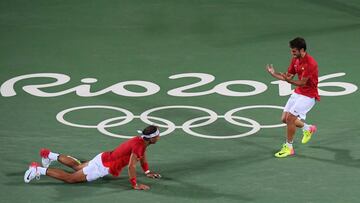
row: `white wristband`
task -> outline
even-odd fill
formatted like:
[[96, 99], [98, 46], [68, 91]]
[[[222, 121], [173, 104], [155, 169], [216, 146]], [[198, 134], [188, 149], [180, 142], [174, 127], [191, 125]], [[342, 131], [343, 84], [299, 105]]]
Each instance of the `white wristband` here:
[[150, 173], [150, 170], [148, 170], [146, 171], [145, 172], [146, 175]]

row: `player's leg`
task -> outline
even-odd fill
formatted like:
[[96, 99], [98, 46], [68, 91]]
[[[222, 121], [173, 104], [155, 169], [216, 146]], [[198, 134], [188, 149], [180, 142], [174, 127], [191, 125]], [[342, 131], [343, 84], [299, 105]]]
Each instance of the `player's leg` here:
[[[289, 120], [291, 124], [294, 119], [294, 121], [296, 126], [303, 129], [303, 136], [302, 143], [306, 143], [310, 140], [312, 135], [314, 134], [316, 130], [316, 126], [314, 125], [310, 125], [303, 122], [306, 118], [306, 114], [310, 111], [315, 104], [315, 99], [303, 95], [299, 95], [295, 103], [291, 109], [288, 111], [294, 116], [293, 118]], [[292, 136], [289, 134], [292, 134], [291, 129], [289, 129], [288, 136]]]
[[83, 170], [75, 171], [77, 172], [72, 173], [64, 172], [66, 171], [60, 169], [50, 168], [41, 167], [39, 163], [33, 162], [29, 167], [29, 169], [25, 172], [24, 177], [25, 184], [26, 183], [28, 183], [35, 178], [39, 180], [41, 175], [45, 175], [56, 179], [61, 180], [67, 183], [75, 183], [84, 182], [87, 180]]
[[314, 133], [315, 133], [317, 129], [316, 125], [308, 124], [304, 122], [306, 118], [306, 114], [312, 109], [315, 104], [315, 100], [314, 98], [310, 98], [305, 96], [301, 96], [298, 100], [298, 101], [295, 108], [294, 107], [294, 111], [298, 112], [298, 117], [300, 118], [296, 121], [299, 123], [302, 123], [302, 125], [297, 127], [303, 128], [302, 129], [303, 131], [303, 135], [302, 142], [303, 144], [307, 143], [311, 138]]
[[40, 164], [34, 162], [30, 165], [28, 170], [25, 172], [24, 179], [25, 182], [28, 183], [35, 178], [39, 180], [41, 175], [45, 175], [56, 179], [61, 180], [67, 183], [76, 183], [88, 181], [92, 181], [107, 175], [109, 174], [109, 169], [102, 164], [101, 153], [94, 158], [90, 162], [79, 165], [82, 168], [73, 173], [69, 173], [65, 171], [60, 169], [40, 167]]
[[84, 161], [86, 162], [82, 162], [79, 166], [78, 164], [74, 169], [75, 170], [77, 170], [75, 171], [81, 170], [88, 165], [89, 161]]
[[286, 142], [283, 146], [281, 150], [275, 154], [276, 157], [281, 158], [286, 157], [292, 155], [296, 154], [295, 153], [293, 145], [294, 136], [296, 132], [296, 127], [298, 126], [302, 126], [302, 123], [298, 121], [299, 114], [297, 106], [299, 105], [299, 100], [301, 97], [301, 95], [294, 93], [293, 93], [284, 108], [284, 110], [285, 114], [283, 114], [283, 118], [286, 124]]
[[[295, 122], [296, 127], [298, 128], [302, 128], [304, 127], [304, 123], [299, 117]], [[281, 119], [282, 122], [286, 124], [287, 122], [286, 120], [289, 114], [289, 112], [285, 112], [285, 110], [282, 114]]]
[[294, 136], [296, 129], [295, 120], [297, 119], [295, 116], [288, 112], [284, 112], [283, 115], [284, 119], [286, 118], [285, 122], [287, 126], [286, 127], [286, 132], [287, 136], [286, 137], [286, 141], [283, 145], [281, 149], [281, 150], [276, 153], [275, 154], [276, 157], [281, 158], [289, 156], [296, 154], [295, 153], [293, 146], [293, 142]]
[[69, 173], [64, 171], [64, 170], [52, 168], [48, 168], [46, 174], [47, 176], [52, 177], [59, 180], [63, 181], [67, 183], [76, 183], [85, 182], [87, 181], [86, 176], [83, 171], [84, 170], [79, 170], [73, 173]]
[[316, 125], [309, 125], [303, 122], [301, 119], [305, 120], [307, 112], [314, 106], [315, 100], [311, 98], [301, 95], [293, 93], [289, 99], [286, 105], [285, 105], [281, 120], [287, 125], [286, 130], [287, 137], [286, 142], [283, 146], [281, 150], [274, 155], [277, 157], [286, 157], [295, 153], [294, 151], [293, 144], [294, 136], [296, 131], [296, 127], [303, 129], [303, 135], [302, 143], [308, 142], [313, 134], [315, 133], [316, 129]]
[[291, 113], [289, 113], [287, 117], [286, 123], [287, 127], [286, 130], [287, 138], [287, 142], [289, 143], [293, 143], [294, 137], [296, 130], [296, 123], [295, 125], [297, 118], [297, 116], [296, 116]]
[[79, 160], [73, 157], [66, 155], [56, 153], [52, 152], [48, 149], [41, 149], [40, 151], [40, 155], [42, 159], [42, 164], [45, 168], [49, 167], [52, 162], [54, 161], [58, 161], [63, 164], [77, 171], [78, 170], [82, 169], [84, 166]]
[[[296, 102], [297, 94], [293, 93], [288, 100], [284, 108], [284, 110], [281, 117], [281, 121], [286, 124], [287, 124], [290, 113], [290, 109], [294, 106], [295, 102]], [[275, 152], [275, 157], [281, 158], [284, 157], [295, 154], [294, 153], [294, 150], [292, 146], [292, 139], [290, 140], [289, 141], [287, 136], [286, 138], [286, 142], [283, 144], [281, 149], [276, 154]]]
[[289, 113], [289, 112], [284, 111], [282, 114], [281, 119], [282, 122], [286, 124], [286, 120]]
[[303, 128], [305, 123], [299, 118], [298, 117], [295, 121], [295, 124], [297, 128]]
[[87, 165], [87, 162], [83, 163], [82, 163], [77, 159], [71, 156], [60, 154], [58, 158], [58, 161], [64, 165], [65, 165], [75, 170], [76, 171], [80, 170], [81, 169]]

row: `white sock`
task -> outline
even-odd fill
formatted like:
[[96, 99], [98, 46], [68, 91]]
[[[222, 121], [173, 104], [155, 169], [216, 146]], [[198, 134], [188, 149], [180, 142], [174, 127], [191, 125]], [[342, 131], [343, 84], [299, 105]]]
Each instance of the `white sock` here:
[[50, 152], [48, 156], [49, 159], [52, 160], [58, 160], [59, 154], [51, 152]]
[[302, 129], [303, 131], [306, 130], [310, 130], [310, 126], [312, 126], [305, 123], [304, 124], [304, 125]]
[[289, 148], [293, 148], [292, 143], [294, 142], [289, 143], [287, 140], [286, 144]]
[[40, 173], [42, 175], [46, 175], [47, 168], [41, 167], [37, 167], [37, 169]]

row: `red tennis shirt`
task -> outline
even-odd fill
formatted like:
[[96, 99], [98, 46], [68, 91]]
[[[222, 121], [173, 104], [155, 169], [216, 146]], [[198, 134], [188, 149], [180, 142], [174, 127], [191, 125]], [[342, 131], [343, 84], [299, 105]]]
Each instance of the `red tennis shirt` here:
[[320, 97], [318, 93], [318, 67], [317, 63], [314, 58], [307, 53], [306, 54], [303, 58], [292, 58], [291, 62], [288, 68], [288, 73], [293, 74], [293, 75], [297, 74], [300, 81], [303, 77], [309, 78], [304, 86], [297, 86], [294, 92], [311, 98], [315, 98], [316, 100], [320, 101]]
[[107, 151], [102, 153], [102, 162], [105, 167], [109, 167], [109, 173], [113, 175], [114, 176], [118, 176], [121, 172], [122, 168], [129, 164], [130, 156], [133, 152], [137, 157], [139, 159], [143, 158], [145, 153], [146, 147], [144, 140], [139, 136], [136, 136], [119, 145], [119, 146], [112, 151]]

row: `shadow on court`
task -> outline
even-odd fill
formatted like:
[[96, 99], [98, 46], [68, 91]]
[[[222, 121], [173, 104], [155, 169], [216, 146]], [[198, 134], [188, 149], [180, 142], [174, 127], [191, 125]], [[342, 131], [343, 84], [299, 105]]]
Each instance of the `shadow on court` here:
[[[43, 187], [45, 191], [50, 187], [58, 191], [58, 195], [52, 200], [57, 201], [62, 201], [80, 199], [78, 198], [93, 196], [105, 196], [112, 193], [118, 193], [125, 192], [131, 190], [130, 185], [129, 187], [128, 179], [124, 177], [120, 178], [105, 177], [102, 179], [90, 183], [86, 183], [68, 184], [42, 175], [40, 180], [35, 180], [28, 184], [28, 186], [33, 187]], [[7, 172], [6, 176], [11, 176], [14, 181], [10, 182], [4, 183], [8, 188], [12, 186], [17, 187], [21, 184], [27, 185], [23, 180], [24, 171], [8, 173]], [[96, 188], [101, 188], [105, 190], [99, 190]]]
[[[227, 184], [224, 182], [231, 182], [232, 173], [236, 173], [233, 175], [238, 175], [238, 171], [230, 170], [232, 165], [236, 165], [237, 167], [246, 166], [253, 163], [257, 163], [273, 158], [270, 156], [260, 156], [257, 154], [253, 156], [245, 155], [247, 156], [220, 157], [214, 158], [206, 157], [188, 160], [182, 162], [170, 163], [172, 162], [159, 164], [159, 167], [165, 171], [161, 173], [164, 177], [161, 181], [152, 183], [155, 187], [151, 192], [158, 195], [180, 197], [192, 199], [214, 199], [218, 198], [230, 200], [235, 200], [252, 201], [254, 199], [243, 194], [241, 194], [241, 186], [235, 194], [223, 193], [215, 190], [214, 188], [218, 188], [222, 184]], [[194, 179], [198, 176], [205, 174], [211, 177], [211, 174], [217, 175], [219, 171], [223, 171], [224, 174], [222, 182], [216, 182], [216, 180], [211, 185], [207, 186], [206, 183], [195, 183]]]
[[311, 146], [311, 148], [319, 149], [328, 151], [334, 154], [334, 160], [308, 156], [306, 155], [297, 155], [302, 158], [314, 160], [328, 163], [333, 164], [335, 164], [349, 167], [360, 168], [360, 159], [354, 159], [350, 154], [351, 150], [339, 149], [323, 146]]
[[152, 183], [153, 189], [149, 191], [154, 194], [163, 196], [172, 197], [183, 198], [191, 200], [197, 199], [208, 200], [220, 199], [233, 200], [252, 201], [253, 198], [248, 197], [241, 193], [233, 194], [218, 192], [213, 188], [204, 184], [198, 183], [199, 184], [190, 183], [182, 180], [180, 175], [178, 179], [172, 178], [164, 178], [164, 181]]

